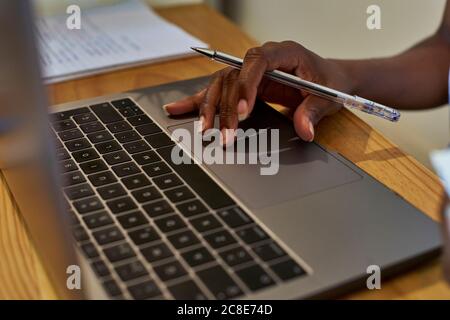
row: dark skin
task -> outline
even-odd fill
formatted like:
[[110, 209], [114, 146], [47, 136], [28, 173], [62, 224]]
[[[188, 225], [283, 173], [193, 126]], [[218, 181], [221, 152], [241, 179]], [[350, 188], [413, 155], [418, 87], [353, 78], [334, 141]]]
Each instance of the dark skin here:
[[[432, 108], [446, 103], [448, 98], [448, 77], [450, 58], [450, 2], [447, 2], [443, 20], [440, 27], [435, 34], [399, 55], [387, 58], [360, 60], [344, 60], [324, 59], [295, 42], [291, 41], [266, 43], [262, 46], [248, 50], [245, 56], [242, 70], [226, 68], [215, 73], [208, 87], [190, 97], [163, 106], [170, 115], [177, 115], [198, 110], [202, 123], [203, 131], [212, 127], [216, 112], [220, 113], [220, 130], [236, 129], [239, 121], [246, 118], [252, 112], [256, 97], [265, 101], [280, 104], [294, 109], [293, 121], [296, 132], [304, 141], [312, 141], [314, 137], [314, 127], [322, 118], [339, 110], [341, 106], [337, 104], [309, 94], [274, 82], [263, 77], [264, 72], [276, 69], [296, 75], [304, 79], [324, 85], [351, 94], [355, 94], [400, 109], [414, 110]], [[229, 143], [234, 139], [224, 134], [224, 143]]]
[[[404, 110], [428, 109], [448, 103], [448, 77], [450, 61], [450, 1], [447, 2], [442, 22], [436, 33], [401, 54], [388, 58], [360, 60], [344, 60], [324, 59], [295, 42], [287, 41], [279, 43], [269, 42], [260, 47], [249, 49], [245, 57], [243, 67], [240, 71], [230, 68], [223, 69], [214, 75], [208, 87], [192, 96], [164, 106], [167, 112], [172, 115], [177, 115], [198, 110], [203, 131], [212, 127], [216, 110], [220, 115], [220, 126], [223, 144], [228, 144], [234, 141], [234, 135], [226, 129], [237, 129], [238, 121], [246, 118], [252, 112], [256, 97], [294, 109], [293, 121], [296, 132], [304, 141], [312, 141], [314, 137], [314, 127], [322, 118], [339, 110], [341, 106], [337, 104], [289, 87], [270, 81], [263, 77], [264, 72], [276, 69], [296, 75], [304, 79], [317, 83], [351, 94], [356, 95]], [[446, 241], [444, 256], [444, 270], [447, 278], [450, 282], [450, 231], [444, 226], [444, 237]], [[444, 196], [442, 206], [443, 210], [450, 199]]]

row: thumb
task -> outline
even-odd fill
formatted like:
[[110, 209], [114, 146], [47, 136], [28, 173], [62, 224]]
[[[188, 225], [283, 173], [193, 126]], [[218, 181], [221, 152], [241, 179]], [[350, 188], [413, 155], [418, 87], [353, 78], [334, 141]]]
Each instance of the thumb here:
[[326, 116], [339, 110], [340, 105], [316, 96], [308, 95], [297, 108], [294, 114], [293, 119], [295, 129], [300, 138], [305, 141], [312, 142], [315, 136], [315, 132], [314, 128], [321, 119]]

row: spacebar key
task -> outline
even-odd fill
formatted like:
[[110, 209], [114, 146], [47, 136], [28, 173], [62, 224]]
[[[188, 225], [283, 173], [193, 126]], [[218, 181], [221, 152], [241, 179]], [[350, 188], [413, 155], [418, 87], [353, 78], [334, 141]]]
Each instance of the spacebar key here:
[[100, 120], [107, 124], [113, 122], [122, 121], [123, 117], [108, 103], [102, 103], [95, 105], [91, 106], [91, 108]]
[[[171, 153], [173, 148], [180, 148], [176, 146], [161, 148], [156, 150], [160, 155], [187, 183], [211, 208], [216, 209], [235, 204], [234, 201], [195, 163], [178, 165], [173, 163], [171, 159]], [[176, 154], [180, 154], [178, 149]]]

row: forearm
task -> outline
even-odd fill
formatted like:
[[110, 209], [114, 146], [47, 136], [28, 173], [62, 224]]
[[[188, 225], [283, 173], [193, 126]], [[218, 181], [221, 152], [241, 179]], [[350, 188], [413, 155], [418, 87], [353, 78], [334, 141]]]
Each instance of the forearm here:
[[390, 58], [359, 60], [335, 60], [349, 77], [354, 94], [391, 106], [401, 109], [424, 109], [438, 106], [448, 102], [448, 78], [450, 55], [450, 45], [445, 35], [437, 34], [429, 38], [401, 54]]

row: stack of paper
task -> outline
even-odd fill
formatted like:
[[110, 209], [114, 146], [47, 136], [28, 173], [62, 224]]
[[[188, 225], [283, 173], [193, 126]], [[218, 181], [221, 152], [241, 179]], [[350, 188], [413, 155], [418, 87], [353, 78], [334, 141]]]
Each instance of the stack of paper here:
[[176, 58], [191, 54], [190, 46], [206, 46], [201, 41], [187, 33], [178, 27], [164, 20], [157, 15], [145, 4], [137, 0], [129, 0], [112, 5], [81, 10], [81, 29], [70, 30], [66, 26], [67, 15], [62, 15], [37, 18], [38, 39], [40, 50], [44, 80], [48, 83], [52, 83], [99, 73], [121, 68]]

